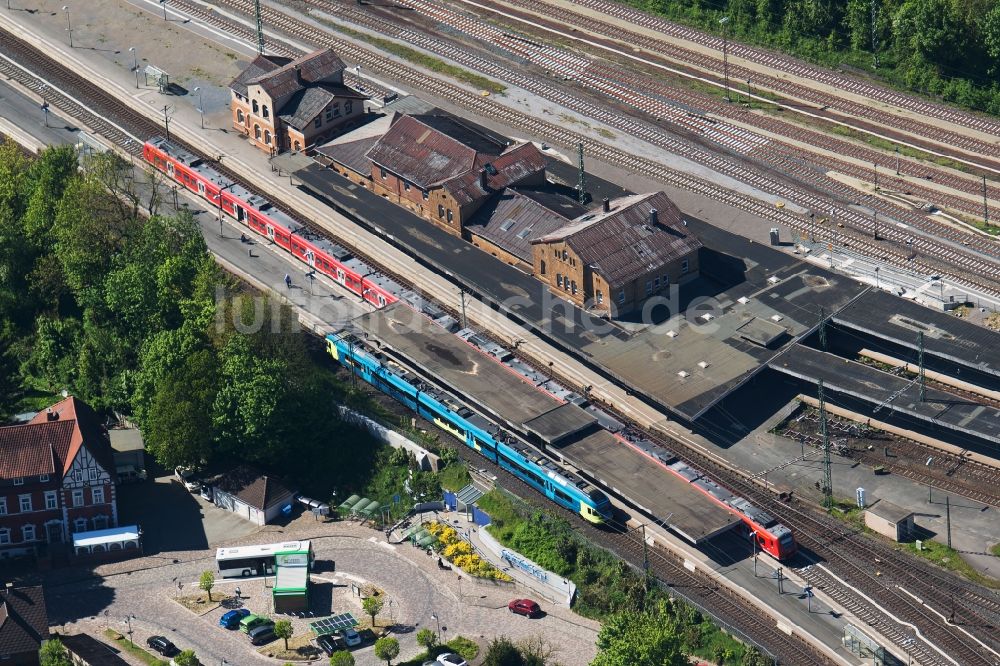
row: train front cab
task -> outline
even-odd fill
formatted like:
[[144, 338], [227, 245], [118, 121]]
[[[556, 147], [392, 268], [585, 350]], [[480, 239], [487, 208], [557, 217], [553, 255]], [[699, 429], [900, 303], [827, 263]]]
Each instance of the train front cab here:
[[781, 524], [777, 524], [765, 529], [761, 526], [745, 520], [745, 527], [748, 532], [748, 537], [756, 541], [757, 550], [768, 554], [780, 561], [785, 561], [794, 555], [797, 551], [797, 545], [790, 530]]

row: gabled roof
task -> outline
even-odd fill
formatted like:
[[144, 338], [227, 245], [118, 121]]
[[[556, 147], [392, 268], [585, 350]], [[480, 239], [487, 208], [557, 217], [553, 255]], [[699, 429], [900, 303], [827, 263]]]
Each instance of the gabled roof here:
[[0, 428], [0, 480], [45, 474], [57, 474], [63, 478], [83, 444], [110, 475], [114, 473], [113, 457], [107, 432], [96, 413], [85, 403], [71, 396], [38, 413], [28, 424]]
[[468, 231], [484, 238], [528, 263], [532, 263], [531, 240], [549, 234], [570, 223], [571, 219], [586, 212], [586, 208], [564, 196], [538, 189], [506, 188], [480, 208], [467, 226]]
[[336, 98], [345, 98], [363, 100], [369, 97], [343, 85], [321, 83], [299, 90], [280, 109], [279, 117], [289, 125], [298, 130], [303, 130]]
[[[548, 242], [565, 241], [585, 264], [589, 265], [611, 285], [622, 285], [682, 257], [697, 251], [702, 245], [698, 239], [686, 231], [679, 210], [663, 192], [649, 194], [631, 195], [609, 201], [609, 211], [605, 212], [600, 208], [576, 219], [570, 224], [534, 242]], [[650, 212], [657, 210], [656, 223], [652, 225]]]
[[271, 98], [280, 98], [294, 93], [299, 90], [322, 82], [343, 72], [345, 66], [342, 60], [330, 49], [323, 48], [295, 59], [276, 69], [246, 80], [247, 85], [260, 85]]
[[61, 635], [60, 640], [70, 653], [77, 656], [90, 666], [129, 666], [127, 662], [115, 653], [110, 646], [86, 634], [79, 634], [75, 635]]
[[229, 87], [242, 97], [246, 97], [248, 93], [247, 88], [247, 82], [258, 78], [264, 75], [277, 70], [291, 62], [291, 58], [263, 55], [258, 55], [255, 59], [248, 64], [238, 76], [231, 81]]
[[16, 655], [29, 652], [37, 652], [42, 641], [49, 638], [48, 620], [42, 586], [15, 588], [0, 588], [0, 655]]
[[263, 474], [249, 466], [240, 466], [220, 476], [210, 483], [216, 487], [234, 496], [252, 507], [263, 511], [277, 504], [290, 501], [291, 492], [280, 481]]
[[423, 189], [444, 186], [461, 203], [468, 203], [486, 194], [479, 181], [481, 171], [486, 169], [489, 190], [497, 191], [545, 168], [545, 158], [533, 144], [511, 145], [510, 141], [490, 131], [449, 115], [406, 115], [395, 122], [382, 138], [368, 153], [368, 158], [375, 164], [388, 170]]

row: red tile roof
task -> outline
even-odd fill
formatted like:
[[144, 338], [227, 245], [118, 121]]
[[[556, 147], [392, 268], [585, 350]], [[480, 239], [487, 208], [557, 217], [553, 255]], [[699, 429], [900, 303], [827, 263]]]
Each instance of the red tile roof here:
[[48, 620], [42, 586], [15, 588], [0, 588], [0, 655], [14, 656], [37, 652], [42, 640], [47, 640], [49, 636]]
[[28, 424], [0, 428], [0, 478], [7, 479], [44, 474], [57, 474], [62, 478], [68, 473], [73, 461], [83, 444], [109, 474], [113, 474], [115, 469], [109, 437], [98, 416], [87, 404], [71, 396], [38, 413]]

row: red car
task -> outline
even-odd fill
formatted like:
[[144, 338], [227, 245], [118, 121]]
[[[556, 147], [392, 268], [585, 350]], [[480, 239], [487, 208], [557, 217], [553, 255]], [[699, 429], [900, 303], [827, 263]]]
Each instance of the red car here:
[[541, 614], [541, 610], [539, 606], [535, 601], [528, 599], [516, 599], [509, 602], [508, 609], [513, 613], [523, 615], [530, 618]]

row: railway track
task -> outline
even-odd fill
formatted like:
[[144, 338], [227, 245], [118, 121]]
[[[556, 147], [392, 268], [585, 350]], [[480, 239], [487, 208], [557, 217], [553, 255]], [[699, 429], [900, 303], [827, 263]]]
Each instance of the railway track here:
[[[105, 92], [97, 89], [63, 67], [56, 65], [25, 45], [18, 43], [15, 39], [7, 38], [0, 48], [10, 59], [29, 66], [39, 66], [41, 70], [59, 78], [59, 86], [67, 84], [75, 96], [84, 91], [89, 104], [101, 109], [101, 117], [83, 109], [83, 105], [72, 97], [52, 88], [51, 84], [41, 90], [43, 97], [58, 107], [68, 109], [76, 108], [82, 111], [82, 121], [92, 128], [107, 135], [119, 133], [127, 149], [134, 153], [139, 146], [129, 147], [137, 136], [148, 136], [159, 131], [159, 127], [153, 122], [143, 118]], [[24, 80], [28, 75], [25, 71], [11, 65], [6, 71], [15, 79]], [[117, 119], [114, 124], [106, 119], [113, 116]], [[736, 483], [729, 483], [732, 479], [722, 480], [732, 487]], [[179, 0], [174, 5], [180, 4]]]
[[[268, 24], [297, 39], [330, 47], [347, 57], [414, 87], [443, 97], [473, 112], [525, 130], [540, 138], [565, 146], [582, 143], [589, 153], [605, 161], [683, 189], [700, 193], [766, 219], [778, 221], [802, 232], [832, 242], [845, 242], [864, 253], [898, 265], [946, 274], [962, 284], [991, 293], [1000, 294], [1000, 277], [993, 279], [996, 270], [991, 261], [968, 253], [964, 247], [939, 246], [933, 241], [893, 225], [878, 222], [852, 208], [834, 207], [838, 223], [851, 225], [853, 229], [822, 230], [801, 217], [785, 212], [742, 193], [727, 190], [716, 184], [594, 140], [565, 128], [518, 111], [446, 82], [433, 78], [374, 52], [320, 30], [314, 25], [272, 8], [261, 7]], [[757, 171], [726, 162], [718, 155], [702, 150], [707, 164], [724, 172], [741, 169], [740, 174], [752, 185], [763, 191], [784, 191], [786, 186]], [[251, 38], [250, 28], [188, 0], [181, 0], [175, 5], [204, 21]], [[555, 101], [614, 124], [623, 122], [620, 114], [578, 98], [562, 90], [550, 89]], [[654, 144], [666, 142], [683, 155], [692, 149], [650, 124], [631, 121], [628, 126], [636, 135]], [[831, 201], [817, 194], [804, 194], [795, 201], [805, 208], [820, 211], [830, 210]], [[222, 0], [218, 3], [248, 15], [254, 10], [249, 0]], [[288, 47], [278, 47], [277, 53], [290, 54]]]
[[[768, 75], [730, 62], [728, 75], [735, 81], [752, 80], [756, 86], [815, 104], [819, 108], [839, 111], [850, 117], [863, 119], [879, 127], [890, 128], [916, 136], [928, 138], [944, 146], [957, 146], [980, 157], [996, 155], [997, 144], [978, 139], [900, 114], [881, 110], [880, 105], [889, 105], [938, 121], [945, 121], [984, 133], [1000, 137], [1000, 122], [888, 89], [864, 80], [814, 66], [784, 55], [730, 41], [727, 47], [730, 58], [737, 58], [792, 74], [824, 86], [867, 98], [867, 103], [856, 102], [783, 78]], [[542, 14], [566, 25], [574, 26], [634, 47], [640, 47], [658, 55], [722, 75], [722, 38], [680, 25], [610, 0], [571, 0], [575, 4], [662, 34], [670, 40], [653, 37], [596, 18], [546, 3], [533, 3], [526, 0], [492, 0], [502, 5], [512, 6]], [[680, 46], [678, 42], [694, 43], [712, 50], [716, 56]]]
[[[744, 155], [738, 160], [680, 138], [653, 124], [622, 116], [617, 110], [594, 103], [532, 75], [510, 69], [497, 62], [371, 16], [343, 5], [338, 12], [353, 22], [418, 45], [500, 79], [678, 155], [682, 155], [716, 171], [769, 193], [783, 192], [783, 197], [823, 216], [829, 208], [838, 220], [876, 236], [877, 222], [840, 202], [852, 200], [889, 218], [905, 223], [906, 229], [887, 223], [880, 228], [887, 238], [928, 256], [944, 256], [947, 260], [970, 270], [1000, 271], [1000, 244], [991, 238], [940, 223], [875, 196], [860, 194], [856, 188], [825, 175], [832, 168], [866, 180], [872, 176], [871, 172], [841, 160], [831, 160], [831, 165], [813, 163], [818, 161], [803, 151], [735, 127], [714, 123], [664, 99], [671, 89], [661, 85], [653, 96], [648, 89], [653, 82], [633, 76], [633, 86], [621, 82], [630, 74], [609, 66], [596, 66], [592, 61], [556, 47], [536, 43], [505, 32], [488, 23], [457, 12], [429, 0], [399, 0], [401, 4], [480, 41], [503, 48], [512, 55], [524, 59], [647, 114], [718, 141]], [[786, 174], [794, 174], [791, 188], [784, 180]], [[975, 209], [963, 198], [958, 205]], [[327, 8], [314, 0], [308, 0], [311, 5]], [[806, 155], [811, 163], [803, 164]]]

